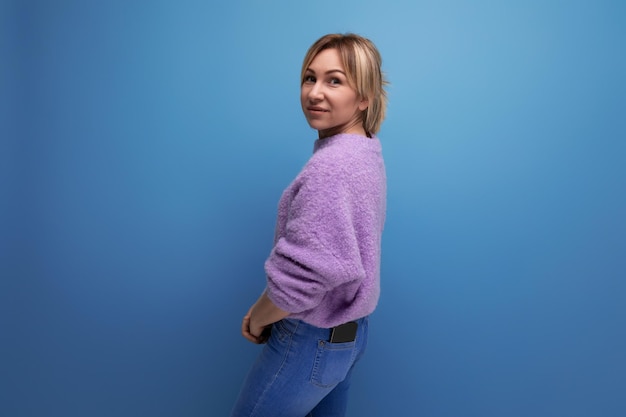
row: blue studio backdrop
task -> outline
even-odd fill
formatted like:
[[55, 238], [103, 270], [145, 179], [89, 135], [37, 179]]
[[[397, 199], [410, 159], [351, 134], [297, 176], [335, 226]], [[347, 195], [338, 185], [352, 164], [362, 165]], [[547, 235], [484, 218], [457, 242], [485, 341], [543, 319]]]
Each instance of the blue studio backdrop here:
[[272, 245], [276, 205], [281, 193], [309, 157], [316, 134], [307, 126], [299, 107], [299, 69], [305, 51], [319, 36], [331, 32], [358, 32], [378, 44], [390, 82], [388, 116], [381, 132], [388, 172], [388, 218], [383, 242], [382, 297], [372, 320], [368, 351], [355, 374], [348, 416], [511, 417], [620, 417], [626, 415], [626, 108], [626, 3], [619, 1], [242, 1], [17, 1], [3, 1], [0, 10], [1, 165], [0, 276], [0, 415], [8, 417], [227, 416], [246, 372], [260, 349], [240, 337], [240, 319], [264, 287], [263, 263]]

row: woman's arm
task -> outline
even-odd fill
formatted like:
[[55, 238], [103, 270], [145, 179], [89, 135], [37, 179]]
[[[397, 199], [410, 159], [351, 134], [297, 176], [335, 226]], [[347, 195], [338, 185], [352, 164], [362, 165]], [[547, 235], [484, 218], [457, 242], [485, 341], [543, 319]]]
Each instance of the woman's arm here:
[[266, 333], [264, 333], [265, 329], [272, 324], [288, 316], [289, 312], [284, 311], [275, 305], [267, 296], [264, 291], [255, 304], [250, 309], [244, 317], [242, 324], [242, 334], [245, 338], [254, 343], [264, 343], [267, 339]]

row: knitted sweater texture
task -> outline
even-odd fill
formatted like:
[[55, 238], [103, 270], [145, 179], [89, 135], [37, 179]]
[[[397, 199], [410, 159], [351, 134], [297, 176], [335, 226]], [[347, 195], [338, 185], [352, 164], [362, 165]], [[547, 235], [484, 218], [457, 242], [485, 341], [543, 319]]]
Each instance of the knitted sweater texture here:
[[386, 176], [380, 141], [375, 137], [371, 138], [350, 134], [340, 134], [315, 141], [313, 155], [290, 185], [284, 191], [279, 203], [274, 246], [265, 264], [267, 279], [266, 293], [272, 302], [295, 318], [319, 327], [332, 327], [368, 315], [374, 311], [380, 295], [380, 272], [381, 242], [386, 210]]

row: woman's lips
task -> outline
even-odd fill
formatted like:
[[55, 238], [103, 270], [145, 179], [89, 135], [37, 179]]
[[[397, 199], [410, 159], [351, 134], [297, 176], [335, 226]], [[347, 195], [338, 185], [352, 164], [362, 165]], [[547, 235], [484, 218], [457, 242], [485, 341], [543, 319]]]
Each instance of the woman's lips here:
[[308, 107], [307, 110], [312, 114], [319, 114], [324, 113], [329, 111], [325, 109], [320, 107], [312, 106], [313, 107]]

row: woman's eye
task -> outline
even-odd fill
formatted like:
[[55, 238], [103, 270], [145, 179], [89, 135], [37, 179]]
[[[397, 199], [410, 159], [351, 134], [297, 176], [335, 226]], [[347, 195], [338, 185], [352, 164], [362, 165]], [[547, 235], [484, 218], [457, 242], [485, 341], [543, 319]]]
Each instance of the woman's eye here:
[[341, 83], [341, 81], [337, 78], [333, 78], [330, 80], [330, 84], [335, 85], [340, 85]]
[[314, 83], [316, 81], [314, 76], [309, 75], [307, 76], [305, 76], [303, 82], [308, 83]]

